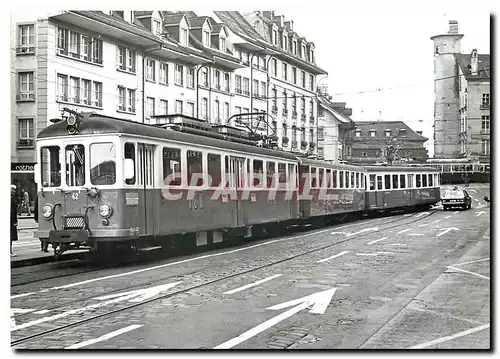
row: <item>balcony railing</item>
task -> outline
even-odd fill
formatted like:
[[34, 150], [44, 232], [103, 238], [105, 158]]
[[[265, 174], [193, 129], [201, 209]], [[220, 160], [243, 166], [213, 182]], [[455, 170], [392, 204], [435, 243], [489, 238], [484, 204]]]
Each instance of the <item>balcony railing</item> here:
[[292, 118], [295, 119], [297, 118], [297, 112], [296, 111], [292, 111]]
[[272, 110], [271, 108], [272, 113], [276, 114], [278, 111], [278, 107], [276, 106], [272, 106]]
[[301, 116], [301, 120], [304, 121], [306, 120], [306, 116], [305, 113], [302, 113]]
[[32, 139], [19, 139], [17, 142], [17, 147], [34, 147], [34, 140]]
[[294, 140], [292, 142], [292, 148], [297, 148], [297, 142], [298, 141]]
[[33, 93], [18, 93], [16, 96], [16, 100], [20, 102], [28, 102], [35, 101], [35, 94]]
[[16, 55], [31, 55], [35, 53], [35, 47], [33, 46], [22, 46], [17, 48], [16, 49]]
[[488, 103], [483, 103], [480, 105], [480, 109], [490, 109], [490, 104]]
[[282, 111], [283, 116], [287, 116], [288, 114], [288, 110], [285, 108], [283, 108]]

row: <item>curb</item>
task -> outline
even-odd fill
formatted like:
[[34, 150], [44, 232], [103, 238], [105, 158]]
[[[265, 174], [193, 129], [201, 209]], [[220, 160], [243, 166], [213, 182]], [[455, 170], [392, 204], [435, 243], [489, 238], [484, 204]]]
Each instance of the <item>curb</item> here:
[[53, 256], [38, 257], [25, 259], [20, 260], [11, 262], [11, 268], [18, 268], [37, 265], [42, 264], [56, 262], [63, 262], [67, 261], [81, 258], [82, 253], [70, 253], [63, 256], [57, 259]]
[[20, 231], [25, 230], [33, 230], [33, 229], [37, 230], [39, 228], [37, 227], [23, 227], [25, 228], [21, 228], [17, 229]]

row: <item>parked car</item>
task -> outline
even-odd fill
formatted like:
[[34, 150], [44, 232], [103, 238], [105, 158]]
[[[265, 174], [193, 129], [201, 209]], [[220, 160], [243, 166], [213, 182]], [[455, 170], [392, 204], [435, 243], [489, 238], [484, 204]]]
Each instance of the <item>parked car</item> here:
[[472, 199], [467, 192], [467, 191], [456, 186], [452, 188], [444, 190], [441, 196], [442, 205], [444, 210], [447, 210], [453, 207], [460, 207], [464, 209], [470, 209], [471, 207]]

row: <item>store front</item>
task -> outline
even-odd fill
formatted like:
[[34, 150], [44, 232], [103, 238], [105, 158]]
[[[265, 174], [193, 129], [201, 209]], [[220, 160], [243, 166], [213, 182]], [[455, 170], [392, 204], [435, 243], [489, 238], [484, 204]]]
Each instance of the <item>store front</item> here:
[[[35, 163], [31, 162], [29, 163], [11, 163], [11, 183], [16, 185], [16, 194], [18, 203], [22, 203], [23, 196], [22, 195], [22, 189], [25, 188], [29, 195], [29, 201], [30, 213], [33, 214], [35, 197], [37, 194], [37, 187], [34, 178], [34, 169]], [[20, 208], [18, 210], [18, 214], [26, 216], [27, 215], [27, 211]]]

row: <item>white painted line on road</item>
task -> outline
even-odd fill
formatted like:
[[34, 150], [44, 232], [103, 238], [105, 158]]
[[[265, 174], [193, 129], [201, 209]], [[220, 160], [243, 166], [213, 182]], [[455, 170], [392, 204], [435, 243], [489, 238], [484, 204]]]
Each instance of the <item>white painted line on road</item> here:
[[454, 215], [459, 213], [459, 211], [456, 211], [452, 214]]
[[473, 272], [472, 272], [451, 266], [447, 266], [447, 268], [451, 269], [468, 274], [469, 274], [485, 279], [490, 280], [490, 278], [481, 274]]
[[375, 253], [356, 253], [357, 256], [377, 256], [377, 254]]
[[424, 234], [418, 233], [411, 233], [407, 235], [411, 236], [424, 236]]
[[89, 340], [78, 343], [65, 348], [66, 349], [77, 349], [90, 345], [103, 341], [107, 340], [127, 332], [134, 330], [143, 326], [143, 325], [134, 324], [106, 334], [94, 339]]
[[404, 214], [404, 217], [410, 216], [414, 215], [411, 213], [407, 213], [409, 214]]
[[473, 189], [469, 189], [469, 192], [476, 193], [477, 193], [477, 191]]
[[45, 314], [51, 311], [50, 309], [42, 309], [44, 310], [37, 311], [32, 314]]
[[42, 292], [47, 292], [51, 290], [65, 289], [95, 282], [141, 273], [149, 271], [168, 267], [176, 265], [195, 261], [239, 252], [275, 243], [312, 236], [331, 231], [331, 228], [293, 237], [288, 237], [269, 241], [246, 247], [218, 253], [204, 255], [179, 261], [136, 270], [102, 277], [100, 277], [55, 287], [48, 288], [38, 292], [26, 293], [11, 296], [11, 299], [33, 295]]
[[376, 252], [376, 254], [380, 254], [383, 255], [384, 254], [389, 255], [393, 255], [396, 253], [390, 252]]
[[480, 209], [486, 207], [486, 205], [482, 204], [480, 205], [479, 205], [475, 208]]
[[11, 296], [10, 299], [14, 299], [28, 296], [36, 294], [35, 292], [31, 292], [27, 293], [24, 293]]
[[282, 274], [278, 274], [263, 279], [243, 286], [229, 291], [224, 292], [223, 294], [233, 294], [244, 290], [258, 285], [266, 282], [278, 277], [282, 276]]
[[489, 258], [484, 258], [482, 259], [477, 260], [461, 263], [455, 264], [452, 266], [456, 266], [454, 267], [461, 265], [470, 264], [484, 261], [488, 261], [491, 259]]
[[372, 244], [376, 243], [385, 239], [387, 239], [387, 237], [383, 237], [381, 238], [367, 243], [365, 243], [369, 245]]
[[394, 243], [390, 245], [397, 246], [404, 246], [408, 244], [398, 243]]
[[407, 228], [407, 229], [402, 230], [398, 232], [397, 233], [397, 234], [401, 234], [407, 232], [411, 230], [411, 228]]
[[374, 300], [376, 300], [386, 302], [392, 301], [392, 299], [387, 297], [374, 297], [370, 296], [369, 299]]
[[476, 197], [474, 200], [478, 202], [479, 202], [479, 201]]
[[438, 344], [460, 337], [480, 331], [486, 329], [490, 327], [490, 324], [486, 324], [468, 330], [457, 333], [453, 335], [444, 337], [437, 339], [424, 343], [408, 348], [410, 349], [421, 349]]
[[425, 227], [425, 226], [441, 222], [441, 220], [436, 220], [432, 222], [419, 225], [418, 227]]
[[337, 257], [339, 257], [350, 252], [351, 251], [343, 251], [339, 253], [327, 258], [322, 259], [317, 261], [317, 263], [322, 263]]
[[448, 219], [452, 216], [450, 215], [449, 215], [444, 218], [447, 219]]

